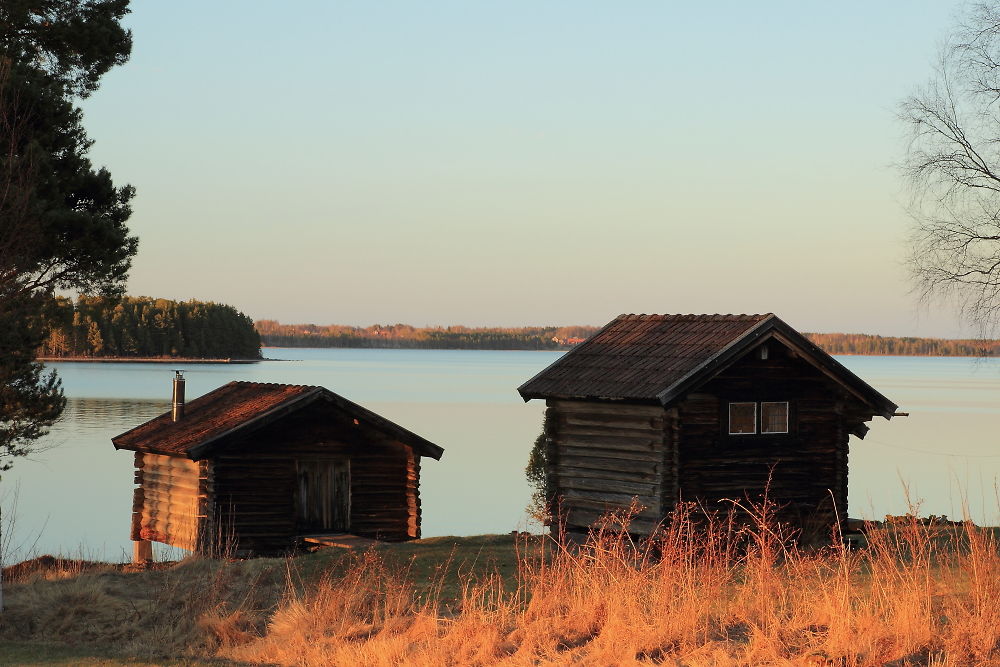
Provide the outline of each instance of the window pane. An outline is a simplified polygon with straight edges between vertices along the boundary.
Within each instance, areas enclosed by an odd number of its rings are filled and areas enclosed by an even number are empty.
[[[761,405],[761,433],[788,433],[788,402],[763,402]]]
[[[752,434],[756,433],[756,403],[729,403],[729,434]]]

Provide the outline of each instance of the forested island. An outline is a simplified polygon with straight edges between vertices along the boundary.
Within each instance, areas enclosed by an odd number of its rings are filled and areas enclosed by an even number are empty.
[[[419,328],[404,324],[378,325],[363,327],[344,325],[282,324],[273,320],[260,320],[255,323],[263,345],[273,347],[447,349],[532,350],[553,350],[570,349],[598,331],[599,327],[590,326],[538,327],[488,327],[476,328],[461,326]],[[830,354],[842,355],[961,356],[965,357],[1000,356],[1000,341],[968,339],[959,340],[909,337],[892,337],[863,334],[823,333],[805,333],[807,337]]]
[[[75,302],[68,298],[56,297],[46,307],[42,315],[49,332],[38,353],[40,358],[137,358],[260,359],[260,338],[250,318],[230,305],[192,300],[182,302],[144,297],[107,298],[81,295]]]

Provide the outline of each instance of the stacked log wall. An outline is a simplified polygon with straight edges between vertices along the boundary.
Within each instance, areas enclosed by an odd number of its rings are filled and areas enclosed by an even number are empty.
[[[201,550],[205,533],[211,530],[213,482],[211,465],[207,462],[196,462],[184,458],[137,452],[135,456],[135,483],[131,537],[135,541],[144,540],[155,541],[190,550]]]
[[[772,342],[769,359],[761,359],[756,351],[728,368],[678,404],[679,420],[681,498],[698,502],[712,509],[729,510],[733,501],[759,503],[765,491],[780,509],[779,518],[810,530],[827,531],[836,521],[838,512],[846,517],[847,499],[848,430],[845,426],[845,409],[859,413],[859,419],[870,419],[860,402],[812,366]],[[728,430],[728,402],[745,402],[789,402],[789,434],[729,435]]]
[[[645,508],[631,519],[630,532],[648,535],[663,517],[664,497],[672,494],[673,465],[674,453],[667,447],[670,421],[661,406],[589,401],[549,400],[547,404],[546,423],[549,486],[554,495],[560,517],[568,531],[585,531],[608,513],[628,511],[634,502]]]
[[[297,536],[310,531],[298,522],[296,460],[347,457],[350,461],[351,495],[349,532],[360,536],[389,541],[400,541],[418,537],[420,517],[419,488],[419,459],[408,446],[384,440],[348,419],[333,419],[323,404],[316,404],[226,445],[213,454],[218,524],[230,533],[239,550],[257,553],[280,553],[294,548]]]
[[[292,550],[297,532],[295,508],[296,472],[294,461],[281,452],[272,451],[258,440],[250,439],[239,444],[248,451],[244,453],[233,447],[213,458],[216,483],[216,522],[219,527],[216,542],[218,551],[232,551],[234,556],[249,553],[280,553]]]

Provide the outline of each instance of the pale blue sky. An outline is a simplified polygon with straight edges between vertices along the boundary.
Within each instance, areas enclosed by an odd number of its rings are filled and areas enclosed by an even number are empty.
[[[131,226],[142,242],[129,285],[129,293],[230,302],[253,317],[292,322],[504,325],[604,323],[620,312],[774,312],[799,329],[929,335],[962,334],[949,310],[918,307],[903,266],[907,228],[901,184],[891,164],[900,159],[905,137],[893,114],[900,99],[929,76],[937,46],[946,35],[959,2],[902,0],[871,2],[469,2],[175,2],[136,2],[128,22],[136,38],[132,61],[111,73],[85,107],[94,161],[138,189]]]

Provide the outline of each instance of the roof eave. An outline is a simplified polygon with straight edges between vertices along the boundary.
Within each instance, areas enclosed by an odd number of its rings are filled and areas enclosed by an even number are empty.
[[[382,416],[329,390],[323,389],[323,397],[329,400],[342,409],[358,418],[366,420],[372,428],[378,431],[389,434],[397,439],[403,444],[417,450],[421,456],[426,456],[435,460],[440,460],[444,452],[443,448]]]
[[[598,401],[622,403],[639,403],[658,404],[658,400],[654,397],[624,396],[611,396],[584,394],[548,393],[533,392],[521,394],[525,401],[533,399],[579,401]]]
[[[545,374],[555,365],[563,363],[565,359],[578,352],[587,349],[589,341],[598,338],[600,334],[618,322],[622,318],[627,316],[624,314],[620,314],[613,319],[592,335],[584,342],[572,348],[567,352],[553,361],[517,388],[519,394],[525,403],[534,398],[547,398],[556,396],[549,396],[536,392],[526,392],[524,389],[537,379]]]
[[[898,406],[801,334],[772,314],[686,375],[656,396],[664,407],[716,375],[734,362],[751,347],[770,335],[775,337],[802,354],[803,359],[848,390],[860,400],[867,404],[880,416],[890,420]]]
[[[182,458],[192,460],[198,460],[193,458],[186,452],[181,452],[166,450],[154,447],[145,447],[117,446],[116,444],[115,448],[120,451],[124,450],[140,453],[145,453],[176,458]]]
[[[775,328],[782,342],[807,353],[804,358],[850,391],[861,400],[873,408],[876,414],[890,420],[899,406],[879,392],[873,387],[814,343],[779,319]]]

